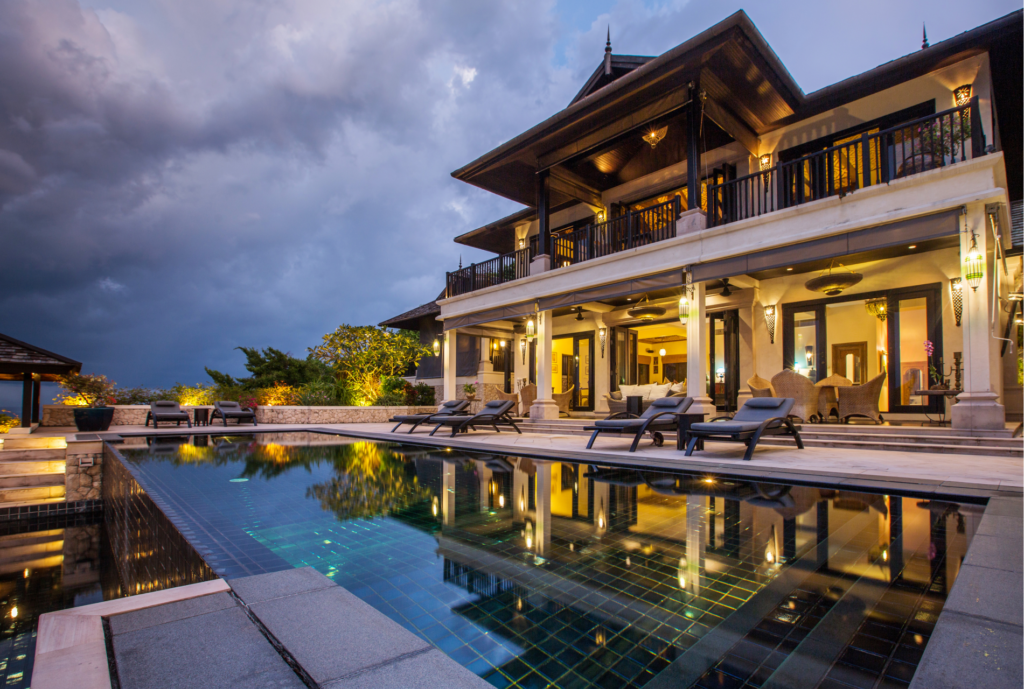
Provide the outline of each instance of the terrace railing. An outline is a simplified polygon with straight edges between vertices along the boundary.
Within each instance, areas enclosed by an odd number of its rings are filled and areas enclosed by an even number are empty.
[[[858,189],[894,180],[984,155],[985,144],[978,107],[978,97],[967,104],[875,133],[866,133],[854,140],[733,180],[707,186],[707,226],[711,227],[761,215],[827,197],[846,194]]]
[[[675,222],[681,213],[679,197],[674,197],[670,201],[640,210],[628,212],[624,215],[599,223],[588,225],[552,239],[554,247],[553,268],[564,267],[675,237]]]
[[[532,249],[528,247],[501,255],[495,258],[447,273],[446,284],[446,297],[451,297],[519,279],[528,276],[533,255]]]

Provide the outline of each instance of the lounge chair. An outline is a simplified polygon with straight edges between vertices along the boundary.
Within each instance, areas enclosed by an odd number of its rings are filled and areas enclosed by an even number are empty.
[[[861,385],[838,388],[838,415],[841,422],[848,423],[849,418],[855,416],[863,416],[871,419],[877,424],[883,423],[884,419],[880,412],[880,394],[886,379],[886,373],[883,372]]]
[[[771,378],[771,385],[776,398],[791,399],[793,403],[790,414],[805,422],[811,422],[818,419],[818,401],[821,388],[816,387],[811,379],[804,376],[793,370],[785,369]]]
[[[238,402],[234,401],[216,401],[214,404],[214,409],[211,416],[211,422],[219,416],[223,421],[223,425],[227,426],[228,419],[235,419],[240,426],[243,420],[251,420],[253,426],[257,425],[255,415],[255,411],[249,408],[241,408]]]
[[[599,433],[633,434],[633,439],[629,452],[635,451],[641,438],[645,433],[650,432],[655,446],[662,446],[663,438],[661,431],[674,430],[679,422],[675,415],[684,413],[693,403],[693,397],[664,397],[652,401],[650,406],[639,416],[623,413],[613,414],[605,419],[596,421],[594,425],[585,427],[584,431],[594,431],[587,445],[590,450]]]
[[[469,407],[470,403],[465,400],[450,400],[443,403],[436,412],[408,415],[396,415],[388,421],[398,424],[390,431],[393,433],[404,424],[412,424],[412,428],[407,432],[410,434],[420,425],[432,418],[447,415],[462,415],[466,414],[465,410]]]
[[[718,417],[710,421],[692,424],[689,431],[689,439],[685,455],[690,457],[698,442],[708,439],[727,442],[742,442],[748,447],[743,460],[749,461],[760,438],[764,435],[792,435],[799,449],[803,449],[802,440],[796,427],[789,417],[794,405],[794,400],[790,398],[753,398],[746,401],[740,409],[733,417]]]
[[[500,432],[499,426],[511,427],[521,434],[521,432],[510,413],[515,404],[512,400],[494,400],[486,403],[480,412],[471,416],[437,415],[429,419],[428,423],[438,422],[430,434],[432,437],[441,426],[448,426],[452,427],[451,438],[458,433],[471,429],[476,430],[476,426],[491,426],[496,432]]]
[[[191,420],[187,412],[182,411],[178,403],[171,401],[155,401],[150,404],[150,410],[147,415],[146,422],[146,427],[152,419],[154,429],[158,427],[158,423],[162,421],[167,422],[175,422],[178,427],[183,420],[187,423],[190,429],[192,426]]]

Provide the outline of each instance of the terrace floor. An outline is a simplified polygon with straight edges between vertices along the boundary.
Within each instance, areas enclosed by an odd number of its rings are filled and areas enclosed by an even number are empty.
[[[737,444],[708,442],[705,450],[686,458],[670,439],[659,449],[645,439],[635,453],[628,453],[630,439],[605,435],[598,438],[592,450],[586,450],[587,438],[579,435],[478,431],[452,438],[440,431],[433,438],[422,428],[411,434],[405,433],[405,427],[392,435],[393,424],[339,424],[308,426],[262,424],[258,426],[227,427],[229,431],[268,432],[320,430],[373,439],[381,439],[514,455],[525,455],[577,462],[597,462],[658,468],[669,468],[744,476],[748,475],[797,482],[819,480],[872,489],[982,497],[997,495],[1020,498],[1024,490],[1024,464],[1019,458],[933,452],[808,447],[802,451],[791,447],[760,445],[751,462],[742,461],[744,446]],[[128,435],[160,433],[173,435],[224,432],[224,427],[219,425],[189,429],[172,427],[155,430],[141,426],[113,426],[107,433]],[[59,436],[73,439],[78,433],[72,428],[39,428],[30,438]]]

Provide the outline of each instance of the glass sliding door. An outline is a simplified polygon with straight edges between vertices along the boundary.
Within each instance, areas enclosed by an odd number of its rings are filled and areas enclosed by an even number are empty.
[[[930,379],[929,370],[933,364],[937,370],[939,362],[943,360],[939,294],[937,290],[891,292],[888,298],[889,316],[889,343],[888,372],[889,406],[892,412],[933,412],[943,400],[919,394],[922,390],[932,389],[936,382]],[[932,352],[928,352],[926,341],[931,342]]]
[[[783,335],[784,367],[795,371],[816,382],[827,376],[827,363],[825,357],[826,331],[825,324],[825,304],[818,304],[805,307],[784,305],[783,314]]]
[[[582,335],[577,335],[575,339],[576,379],[578,383],[575,404],[577,410],[584,411],[594,410],[594,361],[593,357],[594,347],[594,338],[592,332]]]
[[[552,341],[552,372],[553,390],[556,394],[572,391],[572,410],[577,411],[592,411],[594,407],[594,334],[589,332],[554,337]]]
[[[708,330],[708,396],[712,398],[717,409],[721,411],[732,411],[736,409],[739,387],[739,348],[738,325],[739,321],[737,309],[709,314],[707,318]]]

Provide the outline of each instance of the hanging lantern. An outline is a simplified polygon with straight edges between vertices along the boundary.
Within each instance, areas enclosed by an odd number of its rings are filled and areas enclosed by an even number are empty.
[[[964,278],[975,292],[984,277],[984,271],[985,257],[977,247],[976,234],[972,232],[971,246],[964,260]]]
[[[865,305],[865,307],[868,313],[878,318],[881,322],[885,322],[887,317],[887,300],[883,298],[879,299],[868,300]]]
[[[533,318],[529,318],[527,322],[526,327],[526,339],[530,340],[534,339],[536,335],[536,327]]]
[[[433,352],[435,357],[440,356],[441,350],[441,344],[439,339],[435,338],[432,345]]]
[[[951,301],[954,313],[956,326],[960,327],[962,322],[963,302],[962,278],[956,277],[950,280]]]
[[[689,300],[685,292],[680,298],[678,308],[678,312],[679,320],[682,325],[687,325],[689,315],[690,305]]]

